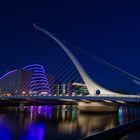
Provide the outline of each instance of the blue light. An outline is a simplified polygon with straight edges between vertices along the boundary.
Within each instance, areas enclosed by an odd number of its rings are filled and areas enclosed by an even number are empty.
[[[35,87],[31,85],[32,89],[33,89],[37,88],[35,89],[40,88],[45,88],[50,89],[48,86],[50,85],[43,85],[39,86],[41,85],[36,85]]]
[[[28,128],[27,132],[25,136],[21,136],[19,140],[43,140],[45,138],[46,130],[46,125],[43,123],[33,123],[35,124],[31,124]]]
[[[42,91],[46,92],[51,93],[50,88],[50,87],[46,74],[45,76],[45,72],[44,67],[38,64],[34,64],[24,67],[25,70],[29,70],[33,72],[31,73],[33,73],[31,78],[30,85],[31,91],[34,91],[39,92],[39,90]]]
[[[45,71],[37,70],[33,70],[33,72],[40,73],[46,74],[45,73]]]
[[[39,79],[44,78],[46,79],[47,77],[36,75],[38,76],[34,76],[33,74],[32,78],[41,78]]]
[[[1,116],[0,117],[0,140],[13,140],[14,138],[14,133],[12,128],[9,124],[5,119],[3,115]]]
[[[33,64],[23,67],[23,69],[27,69],[31,67],[42,67],[43,69],[43,66],[39,64]]]
[[[43,79],[46,80],[46,77],[33,77],[31,78],[32,80],[37,79],[35,80],[39,79]]]
[[[29,83],[32,83],[43,82],[48,84],[48,81],[44,80],[34,80]]]
[[[27,70],[29,70],[34,71],[39,70],[44,72],[45,71],[41,68],[31,68]]]
[[[33,76],[42,76],[46,77],[46,75],[44,74],[38,73],[34,73]]]
[[[119,113],[118,111],[119,115],[118,113],[119,117],[119,124],[122,125],[123,123],[123,108],[121,106],[119,109]]]
[[[11,74],[17,71],[18,70],[14,70],[10,71],[3,75],[0,79],[2,79]]]
[[[37,83],[35,84],[31,84],[31,87],[38,86],[43,86],[41,85],[48,87],[49,85],[45,83]]]

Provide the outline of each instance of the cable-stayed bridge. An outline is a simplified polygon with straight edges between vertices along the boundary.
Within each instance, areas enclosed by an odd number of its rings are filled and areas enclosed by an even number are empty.
[[[85,100],[89,101],[87,100],[92,101],[105,101],[103,102],[112,101],[116,101],[120,102],[118,101],[131,102],[140,102],[140,95],[114,95],[116,94],[110,95],[103,94],[99,96],[97,95],[89,95],[83,96],[85,95],[81,95],[75,96],[77,95],[72,96],[66,95],[58,95],[60,96],[56,95],[31,95],[27,96],[21,95],[23,96],[19,95],[15,95],[6,97],[7,96],[0,96],[0,100],[6,101],[10,100],[9,101],[13,99],[17,99],[18,100],[23,99],[27,100],[25,99],[29,100],[27,99],[39,100],[37,99],[41,100],[50,99],[50,100],[55,99],[62,100],[60,99],[65,100],[80,100],[87,101]]]
[[[116,102],[121,103],[130,102],[134,103],[135,102],[139,103],[140,101],[140,95],[125,95],[111,91],[99,85],[92,79],[90,77],[84,69],[83,67],[78,60],[66,46],[58,39],[50,33],[42,28],[37,26],[38,25],[34,25],[34,28],[44,33],[56,42],[59,46],[65,53],[70,59],[72,63],[76,68],[85,84],[86,89],[87,87],[88,94],[84,95],[85,94],[64,94],[59,95],[57,94],[52,94],[54,87],[54,85],[51,86],[52,81],[47,79],[49,78],[45,75],[45,71],[44,68],[40,65],[36,64],[27,66],[24,67],[22,71],[20,70],[15,70],[10,72],[2,77],[1,78],[0,87],[1,85],[1,93],[6,90],[6,93],[0,95],[0,100],[2,104],[7,103],[30,104],[40,104],[46,102],[50,102],[47,100],[53,101],[51,100],[68,101],[72,101],[74,100],[87,102],[88,101],[102,101],[107,103],[112,102]],[[122,70],[115,67],[114,67],[128,76],[131,77],[133,81],[138,81],[137,83],[139,82],[139,78],[136,77]],[[55,71],[55,73],[58,73],[60,77],[66,77],[67,79],[67,73],[63,72],[62,76],[58,71]],[[67,71],[72,74],[71,75],[75,73],[72,69],[71,71]],[[52,65],[53,69],[57,69],[59,68],[54,68],[58,65],[54,66],[56,65]],[[11,92],[11,88],[15,94],[8,94]],[[21,83],[20,78],[23,77],[23,79]],[[12,73],[13,73],[12,76],[7,76]],[[27,91],[29,87],[31,91]],[[8,82],[10,78],[10,82],[8,84],[7,80]],[[103,63],[107,63],[104,60]],[[40,92],[42,94],[37,94]],[[109,63],[106,65],[110,65]],[[51,81],[50,83],[48,82]],[[20,86],[20,91],[19,89]]]

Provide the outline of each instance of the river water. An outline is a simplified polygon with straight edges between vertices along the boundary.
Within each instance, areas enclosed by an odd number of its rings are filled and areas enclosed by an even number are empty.
[[[28,107],[28,111],[25,113],[21,113],[14,111],[1,111],[0,114],[0,140],[78,140],[82,138],[91,134],[95,134],[102,131],[107,130],[116,126],[132,120],[139,119],[140,117],[140,108],[136,107],[121,107],[119,108],[117,113],[109,114],[99,114],[91,113],[93,114],[82,113],[78,110],[77,106],[73,105],[72,106],[68,105],[62,105],[60,106],[34,106]],[[140,140],[140,130],[138,130],[122,138],[121,140]]]

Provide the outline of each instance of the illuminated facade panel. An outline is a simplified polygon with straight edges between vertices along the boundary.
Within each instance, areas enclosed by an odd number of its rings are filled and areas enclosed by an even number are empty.
[[[51,92],[49,82],[47,77],[45,73],[44,67],[41,65],[37,64],[34,64],[26,66],[22,69],[27,70],[32,72],[32,76],[30,82],[30,94],[31,92],[34,93],[38,93],[36,94],[40,93],[45,94],[50,94]]]
[[[0,94],[6,96],[17,95],[21,95],[25,94],[24,95],[28,94],[29,90],[29,86],[31,77],[32,76],[32,72],[20,69],[21,70],[14,70],[7,73],[0,78]]]
[[[38,64],[32,64],[27,66],[22,69],[16,70],[11,71],[7,73],[0,78],[0,94],[4,96],[21,95],[39,95],[44,94],[46,95],[51,93],[49,82],[46,75],[44,68],[44,67]]]

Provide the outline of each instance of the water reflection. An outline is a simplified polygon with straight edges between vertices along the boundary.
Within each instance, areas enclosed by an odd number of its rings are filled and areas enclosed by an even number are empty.
[[[76,140],[83,137],[91,134],[95,134],[102,131],[112,128],[118,125],[120,125],[128,121],[129,121],[140,118],[140,108],[136,107],[121,107],[118,111],[118,113],[110,114],[84,114],[80,113],[76,106],[69,106],[63,105],[65,106],[34,106],[28,107],[28,112],[24,113],[20,113],[12,111],[13,112],[1,112],[0,115],[0,140],[32,140],[30,139],[37,140],[54,140],[59,139]],[[127,140],[127,137],[124,139]]]
[[[46,129],[46,125],[43,123],[33,123],[27,127],[27,131],[23,134],[25,135],[22,135],[18,138],[21,140],[32,140],[30,139],[35,140],[43,140],[45,137]]]
[[[98,115],[100,114],[96,115],[98,114],[93,115],[89,114],[91,115],[81,114],[78,119],[78,123],[82,134],[86,135],[89,134],[95,134],[102,131],[112,128],[117,125],[117,119],[115,114],[108,114],[100,115],[102,114]]]
[[[13,131],[11,126],[8,122],[7,117],[6,119],[4,114],[1,114],[0,117],[0,139],[2,140],[6,139],[11,140],[14,138],[14,131]]]
[[[140,119],[140,107],[136,106],[132,106],[134,107],[126,107],[128,108],[124,107],[120,107],[118,113],[119,119],[119,123],[120,125],[126,122],[128,122],[134,120]],[[136,131],[129,134],[130,135],[125,136],[119,140],[139,140],[140,138],[140,131],[139,129],[137,130]]]
[[[140,119],[140,107],[136,106],[130,107],[121,106],[123,107],[120,107],[118,111],[119,123],[121,125],[126,122],[132,121],[133,120]]]

